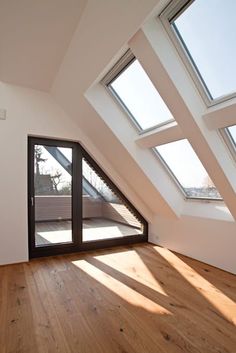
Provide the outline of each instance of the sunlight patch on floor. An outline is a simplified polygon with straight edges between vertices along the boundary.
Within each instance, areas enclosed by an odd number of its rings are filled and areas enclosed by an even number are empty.
[[[99,269],[95,266],[89,263],[85,260],[77,260],[72,262],[73,264],[88,275],[103,285],[118,296],[130,304],[136,306],[140,307],[150,312],[161,315],[173,315],[171,312],[149,299],[145,297],[145,300],[143,300],[144,296],[135,290],[126,285],[125,284]]]
[[[219,289],[212,284],[208,281],[182,260],[177,256],[167,249],[153,246],[153,249],[158,253],[187,281],[191,284],[196,291],[197,291],[215,307],[226,319],[236,325],[236,303],[232,300]],[[233,313],[233,318],[231,317]]]
[[[94,258],[100,261],[108,266],[113,268],[128,277],[146,286],[163,295],[168,296],[163,287],[153,275],[141,258],[137,252],[133,250],[131,252],[129,249],[129,256],[127,259],[127,253],[123,252],[116,253],[116,256],[110,254],[95,256]],[[125,253],[125,258],[124,256]]]

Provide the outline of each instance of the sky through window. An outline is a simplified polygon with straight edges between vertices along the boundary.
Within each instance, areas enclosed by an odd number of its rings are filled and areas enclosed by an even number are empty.
[[[182,38],[210,93],[213,99],[236,92],[236,71],[235,67],[236,57],[235,37],[236,29],[236,0],[195,0],[174,22],[174,27],[176,27]]]
[[[135,60],[109,85],[115,93],[120,99],[131,114],[141,130],[145,130],[174,119],[171,113],[144,70],[138,61],[139,60]]]
[[[219,194],[205,169],[190,144],[186,139],[173,142],[156,147],[155,148],[156,150],[165,162],[178,181],[185,191],[187,196],[193,198],[206,198],[221,199]]]

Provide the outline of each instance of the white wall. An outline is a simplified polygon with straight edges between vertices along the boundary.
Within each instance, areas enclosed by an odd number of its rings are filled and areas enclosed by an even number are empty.
[[[162,166],[149,150],[143,150],[134,145],[135,135],[129,132],[129,125],[127,117],[124,125],[122,125],[123,121],[123,112],[119,111],[115,104],[101,86],[96,86],[87,92],[87,96],[100,116],[107,122],[125,146],[129,146],[129,152],[144,171],[148,179],[157,187],[155,192],[150,192],[146,188],[141,189],[144,201],[148,204],[156,215],[155,221],[149,223],[150,227],[149,239],[152,243],[163,246],[180,253],[186,255],[236,274],[236,261],[235,257],[236,235],[236,222],[223,202],[211,202],[184,200],[183,196],[179,193],[175,184]],[[168,208],[170,204],[179,217],[173,217]],[[112,120],[114,117],[121,122],[119,126],[112,124]],[[164,199],[157,191],[164,193]],[[125,133],[122,132],[122,126],[124,129]],[[122,160],[125,161],[125,154]]]
[[[30,135],[62,139],[66,139],[74,141],[81,141],[113,180],[131,200],[141,208],[139,210],[149,218],[152,217],[150,211],[132,190],[114,170],[108,162],[80,129],[62,110],[49,94],[34,90],[16,86],[0,83],[0,107],[7,109],[7,120],[0,120],[0,166],[1,170],[0,177],[0,264],[14,263],[28,260],[28,231],[27,208],[27,136]]]
[[[127,149],[137,163],[143,170],[149,180],[155,185],[156,191],[151,193],[145,188],[141,189],[143,198],[155,213],[156,217],[155,221],[150,223],[150,229],[149,240],[154,243],[168,248],[178,252],[234,273],[236,273],[235,247],[236,241],[236,224],[226,205],[222,202],[211,202],[187,201],[180,194],[168,174],[153,156],[150,151],[141,148],[134,142],[137,138],[137,134],[125,115],[101,85],[95,82],[86,92],[86,96],[88,100],[100,116]],[[160,85],[160,76],[156,66],[152,62],[150,59],[146,61],[150,66],[150,79],[155,74]],[[230,195],[232,208],[234,211],[235,201],[235,197],[234,193],[231,189],[228,193]],[[176,100],[176,109],[180,110],[184,103]],[[198,148],[206,155],[206,149],[203,144],[199,144]],[[166,90],[166,96],[171,100],[174,96],[169,94],[169,90]],[[143,56],[147,55],[147,50],[141,46]],[[189,125],[192,118],[189,113],[188,120]],[[193,134],[196,132],[191,128],[188,130]],[[175,218],[171,213],[170,209],[177,215]],[[134,45],[135,38],[129,43]],[[218,171],[215,167],[214,171],[217,176]],[[226,181],[219,186],[227,185]],[[114,124],[114,121],[119,121],[119,124]],[[180,117],[184,116],[181,110]],[[221,142],[218,139],[217,146]],[[224,187],[222,192],[225,194]],[[125,153],[123,159],[125,162]]]
[[[168,178],[168,174],[161,170],[159,164],[156,170],[149,151],[144,151],[135,143],[136,136],[128,123],[122,124],[124,118],[116,108],[115,115],[106,116],[108,109],[104,109],[103,102],[96,99],[96,104],[90,93],[89,103],[84,95],[112,65],[121,52],[127,47],[127,43],[140,27],[155,5],[161,2],[154,0],[118,0],[105,1],[89,0],[86,8],[54,83],[52,91],[53,99],[49,94],[20,87],[0,84],[0,108],[7,108],[7,121],[0,121],[0,159],[1,163],[0,186],[0,264],[23,261],[28,260],[27,199],[27,134],[81,141],[106,172],[150,223],[150,240],[161,245],[230,271],[236,273],[235,249],[236,226],[230,215],[220,215],[216,221],[216,213],[204,206],[203,212],[198,205],[190,205],[195,214],[191,214],[188,207]],[[128,140],[132,135],[134,139],[131,145]],[[172,56],[168,56],[165,67]],[[219,183],[224,193],[223,184]],[[122,137],[122,128],[125,133]],[[213,174],[215,168],[211,168]],[[155,68],[151,71],[156,72]]]
[[[126,195],[133,200],[135,204],[144,215],[148,216],[148,212],[143,212],[145,209],[142,202],[122,180],[107,161],[100,155],[89,139],[81,132],[79,128],[61,109],[54,101],[49,94],[16,86],[1,84],[0,85],[0,106],[7,108],[7,121],[0,121],[0,157],[1,163],[0,196],[0,264],[28,261],[27,199],[27,135],[33,135],[69,139],[76,141],[81,140],[93,153],[97,154],[97,158],[119,185],[126,191]],[[150,241],[232,272],[236,273],[235,251],[236,243],[236,225],[228,215],[224,220],[209,219],[206,211],[206,218],[199,217],[185,216],[178,219],[156,217],[155,221],[150,222]],[[147,202],[145,190],[142,197]],[[223,218],[219,213],[218,217]]]
[[[149,241],[188,256],[236,274],[236,259],[235,255],[236,243],[236,223],[233,221],[225,221],[213,219],[188,216],[182,216],[179,220],[163,219],[156,218],[155,222],[151,225],[150,230]]]
[[[0,106],[7,109],[7,119],[4,121],[0,121],[0,158],[1,164],[0,197],[0,264],[19,262],[28,260],[27,197],[27,137],[29,134],[36,135],[73,138],[77,137],[78,128],[71,122],[57,105],[52,100],[48,94],[20,87],[8,85],[0,83]]]

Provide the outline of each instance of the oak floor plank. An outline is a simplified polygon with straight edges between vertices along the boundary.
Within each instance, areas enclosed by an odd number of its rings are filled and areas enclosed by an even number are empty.
[[[140,284],[138,281],[131,280],[123,275],[113,268],[107,269],[108,265],[100,264],[93,260],[92,263],[96,264],[99,268],[104,270],[107,273],[113,273],[113,276],[128,286],[144,296],[144,298],[148,298],[154,302],[158,302],[160,304],[173,315],[169,316],[162,315],[161,317],[153,317],[155,328],[159,328],[161,332],[167,332],[173,342],[176,338],[172,331],[174,331],[168,326],[175,327],[176,332],[181,336],[184,336],[185,342],[190,341],[197,348],[201,349],[201,341],[199,341],[199,337],[204,340],[206,330],[210,334],[212,329],[211,325],[207,325],[204,318],[200,321],[201,325],[196,326],[195,319],[199,321],[199,316],[193,316],[193,313],[187,306],[176,300],[172,300],[167,296],[159,295],[153,290]],[[207,339],[205,344],[208,352],[215,352],[216,343],[213,337],[209,342]],[[221,350],[223,352],[228,352],[222,345]],[[162,323],[162,327],[160,327],[160,323]],[[234,343],[232,343],[232,347],[234,347]],[[211,335],[214,336],[215,332]],[[126,273],[128,272],[126,268]]]
[[[7,274],[7,291],[5,332],[5,336],[3,339],[3,346],[5,346],[5,352],[17,352],[28,353],[33,352],[38,353],[38,349],[35,336],[31,331],[33,324],[32,306],[29,305],[30,301],[28,289],[26,282],[25,274],[22,263],[18,265],[9,266],[6,268]]]
[[[0,345],[3,353],[7,352],[6,351],[6,339],[7,321],[7,297],[8,299],[7,292],[8,282],[7,271],[7,267],[3,266],[1,267],[0,268],[0,323],[6,323],[3,325],[1,325],[0,332]]]
[[[91,252],[32,260],[28,263],[4,266],[0,267],[0,353],[151,353],[236,353],[236,276],[197,261],[150,244],[141,244]]]
[[[34,326],[33,328],[37,343],[38,351],[40,353],[52,352],[65,353],[69,353],[71,352],[69,348],[63,331],[57,319],[57,310],[54,309],[53,301],[50,296],[47,288],[43,279],[41,275],[37,270],[37,263],[31,264],[24,264],[24,268],[26,273],[27,283],[29,289],[30,301],[31,306],[33,309]],[[40,263],[38,266],[40,267]]]
[[[105,301],[103,306],[110,307],[114,301],[118,303],[118,307],[114,308],[114,317],[120,321],[125,328],[122,332],[127,333],[127,339],[135,336],[135,341],[130,343],[133,345],[139,340],[140,340],[138,347],[136,348],[138,352],[153,352],[155,345],[159,352],[166,351],[166,345],[173,352],[182,352],[182,347],[187,348],[193,352],[199,352],[189,340],[184,338],[182,333],[172,327],[167,325],[164,319],[165,316],[170,314],[159,305],[144,297],[134,289],[124,285],[122,282],[114,280],[112,276],[107,275],[107,273],[103,273],[95,268],[89,270],[86,265],[86,271],[91,276],[98,277],[100,282],[107,288],[112,287],[112,293],[109,289],[105,291]],[[101,295],[105,290],[100,286],[96,286],[96,289],[101,291]],[[126,324],[127,318],[132,322],[132,327]],[[127,300],[130,296],[132,300]],[[134,336],[137,331],[138,335]],[[132,328],[135,329],[133,333]]]
[[[230,298],[234,301],[236,302],[236,282],[233,274],[227,273],[224,271],[215,272],[213,267],[209,265],[202,263],[190,258],[187,258],[187,262],[191,267],[194,270],[200,275],[215,286],[224,293]],[[185,259],[182,255],[176,254],[179,258],[183,260]],[[235,265],[236,267],[236,262]]]
[[[110,291],[105,289],[104,287],[95,281],[86,273],[84,273],[72,264],[70,268],[71,276],[80,281],[80,286],[79,291],[77,286],[73,286],[76,281],[71,282],[70,286],[71,296],[77,298],[77,302],[79,309],[79,311],[84,317],[102,346],[103,352],[118,352],[127,350],[130,352],[143,352],[147,346],[143,347],[141,340],[135,333],[134,330],[127,320],[120,313],[117,305],[112,302],[109,302],[109,295]],[[63,272],[59,272],[62,279],[66,283],[68,278],[67,273],[63,279]],[[127,329],[131,334],[127,340],[124,333]],[[136,350],[133,348],[136,344]],[[135,340],[131,339],[135,336]],[[150,352],[149,348],[146,352]],[[135,322],[134,325],[138,325]]]
[[[172,298],[176,298],[180,301],[190,304],[192,309],[199,314],[199,307],[202,307],[201,315],[203,315],[205,320],[209,320],[217,325],[222,326],[222,320],[224,323],[224,330],[226,331],[235,332],[235,316],[231,316],[233,312],[235,314],[236,306],[235,302],[225,295],[219,289],[214,287],[210,282],[204,280],[201,276],[197,276],[196,272],[192,270],[190,266],[187,265],[188,259],[179,263],[178,257],[166,249],[163,249],[156,247],[159,251],[166,254],[169,258],[169,262],[160,264],[162,266],[153,266],[153,261],[159,258],[155,252],[153,254],[153,247],[147,253],[147,249],[139,249],[138,252],[142,257],[142,259],[151,270],[153,275],[163,282]],[[213,270],[220,276],[222,271],[212,267]],[[170,256],[174,256],[175,266],[171,262]],[[235,275],[232,278],[232,285],[234,286],[236,279]],[[190,296],[191,302],[187,300]],[[233,274],[229,274],[230,278]],[[212,303],[216,302],[216,306]],[[213,312],[213,316],[209,314]]]
[[[149,332],[144,333],[144,324],[133,317],[132,312],[126,309],[127,304],[119,294],[119,284],[115,283],[113,279],[86,263],[80,267],[84,272],[83,276],[79,275],[80,279],[83,278],[82,286],[82,296],[84,299],[84,305],[87,306],[88,312],[90,307],[91,314],[95,313],[98,323],[105,332],[107,336],[112,337],[112,340],[116,342],[116,346],[119,352],[121,347],[122,351],[134,352],[152,352],[154,343],[152,337]],[[164,352],[163,351],[157,341],[156,346],[160,353]],[[74,267],[73,270],[78,277],[78,268]],[[125,295],[125,288],[122,287],[123,295]],[[99,281],[93,280],[99,276]],[[109,287],[111,285],[114,289],[111,291]],[[114,347],[111,351],[116,351]],[[92,315],[89,315],[90,320]],[[134,301],[136,299],[132,297]]]
[[[143,286],[140,281],[141,274],[145,272],[142,267],[141,271],[133,271],[134,269],[132,262],[132,256],[127,256],[127,260],[123,262],[120,256],[117,262],[117,257],[107,259],[104,257],[103,262],[99,263],[98,259],[92,260],[98,267],[103,269],[107,273],[113,273],[114,276],[124,283],[135,289],[140,293],[152,300],[156,301],[175,315],[168,317],[164,317],[162,318],[174,327],[178,327],[179,332],[186,335],[186,340],[191,338],[192,343],[194,343],[196,347],[201,348],[201,341],[205,341],[207,352],[215,352],[217,347],[221,349],[221,352],[228,352],[223,345],[215,340],[216,335],[224,340],[228,335],[228,331],[225,329],[225,334],[221,335],[220,331],[217,330],[217,327],[206,321],[207,316],[205,315],[199,314],[199,307],[195,314],[187,304],[188,300],[181,301],[182,293],[179,299],[174,292],[178,292],[175,287],[170,300],[169,296],[164,296],[152,290],[148,287]],[[236,343],[235,339],[231,341],[229,338],[228,346],[234,351]],[[208,336],[211,336],[211,340],[205,339],[206,331]],[[112,266],[104,265],[104,260]],[[136,258],[136,268],[139,268]],[[150,286],[150,277],[147,282]],[[136,276],[138,280],[132,280]],[[196,326],[196,320],[200,324]],[[155,263],[158,264],[157,257]],[[117,267],[119,267],[119,271],[116,270]],[[166,277],[165,273],[162,279]],[[142,283],[146,280],[143,278]],[[123,269],[123,273],[119,272]],[[136,246],[136,252],[138,249]],[[161,262],[163,264],[163,258]],[[145,274],[147,278],[147,273],[145,273]]]

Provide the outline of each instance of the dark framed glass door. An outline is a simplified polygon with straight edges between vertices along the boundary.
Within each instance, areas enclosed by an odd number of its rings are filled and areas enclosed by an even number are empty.
[[[80,199],[76,196],[81,193],[81,187],[77,180],[80,173],[78,166],[79,158],[80,153],[76,144],[71,142],[36,138],[29,138],[29,174],[28,178],[29,182],[29,243],[30,257],[34,257],[57,254],[75,251],[81,241],[81,231],[82,227],[81,216],[82,212]]]
[[[64,141],[30,137],[28,143],[28,179],[29,229],[29,251],[30,257],[53,255],[125,244],[138,242],[147,240],[147,223],[139,213],[114,184],[80,144]]]

